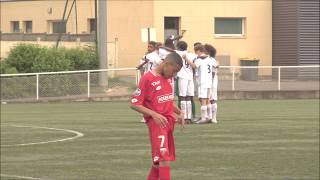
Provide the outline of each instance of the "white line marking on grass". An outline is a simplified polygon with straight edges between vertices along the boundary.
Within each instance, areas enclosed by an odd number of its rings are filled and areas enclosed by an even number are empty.
[[[4,174],[0,174],[0,176],[4,177],[15,178],[22,179],[37,180],[42,180],[39,178],[30,177],[22,176],[12,175]]]
[[[67,129],[50,128],[48,127],[32,126],[14,125],[5,125],[7,126],[20,127],[35,128],[42,129],[46,129],[60,131],[70,132],[71,133],[76,134],[75,136],[67,138],[62,139],[58,139],[49,141],[38,142],[32,143],[16,144],[10,145],[1,145],[1,147],[9,147],[26,146],[31,145],[46,144],[50,143],[61,142],[71,140],[84,136],[84,134],[79,132]]]

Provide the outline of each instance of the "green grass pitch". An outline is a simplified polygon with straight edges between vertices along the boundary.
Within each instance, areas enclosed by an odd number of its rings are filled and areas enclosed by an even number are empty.
[[[142,116],[128,108],[128,102],[81,102],[77,103],[1,104],[1,179],[37,179],[64,180],[141,180],[145,178],[151,164],[150,151],[147,129],[143,123],[139,123]],[[171,175],[173,180],[218,180],[231,179],[308,180],[319,180],[319,100],[253,100],[231,101],[219,101],[218,124],[192,125],[186,125],[185,131],[180,131],[177,125],[175,130],[176,160],[172,165]],[[83,137],[66,141],[24,146],[16,146],[6,147],[4,146],[52,141],[71,137],[76,135],[66,131],[26,127],[16,127],[12,125],[37,126],[77,131],[83,133]]]

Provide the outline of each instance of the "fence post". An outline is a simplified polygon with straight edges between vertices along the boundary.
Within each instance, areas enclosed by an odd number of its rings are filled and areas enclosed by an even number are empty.
[[[281,76],[281,69],[280,71],[281,67],[279,65],[278,70],[278,91],[282,90],[281,89],[281,82],[280,84]]]
[[[39,74],[36,74],[36,100],[39,100]]]
[[[235,70],[233,66],[232,71],[232,91],[236,90],[235,89]]]
[[[87,97],[90,98],[90,71],[88,71],[87,74]]]

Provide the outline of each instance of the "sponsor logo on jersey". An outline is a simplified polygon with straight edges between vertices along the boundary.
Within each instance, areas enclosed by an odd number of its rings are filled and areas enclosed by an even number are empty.
[[[161,86],[157,86],[156,89],[156,90],[160,90],[162,87]]]
[[[134,98],[130,101],[133,103],[135,103],[139,101],[135,98]]]
[[[138,87],[134,92],[133,95],[136,96],[140,96],[141,95],[141,91]]]
[[[160,83],[159,79],[158,81],[153,82],[151,83],[153,87],[154,86],[161,84]]]
[[[165,94],[167,95],[162,95],[157,97],[158,101],[158,103],[162,103],[170,101],[172,101],[174,98],[173,94]]]

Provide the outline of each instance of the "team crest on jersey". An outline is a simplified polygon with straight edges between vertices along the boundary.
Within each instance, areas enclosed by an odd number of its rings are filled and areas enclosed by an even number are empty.
[[[162,103],[170,101],[172,101],[174,98],[173,94],[165,94],[167,95],[162,95],[157,97],[158,101],[158,103]]]
[[[138,87],[134,92],[133,95],[136,96],[140,96],[141,95],[141,91]]]
[[[134,98],[130,101],[133,103],[135,103],[139,101],[135,98]]]

